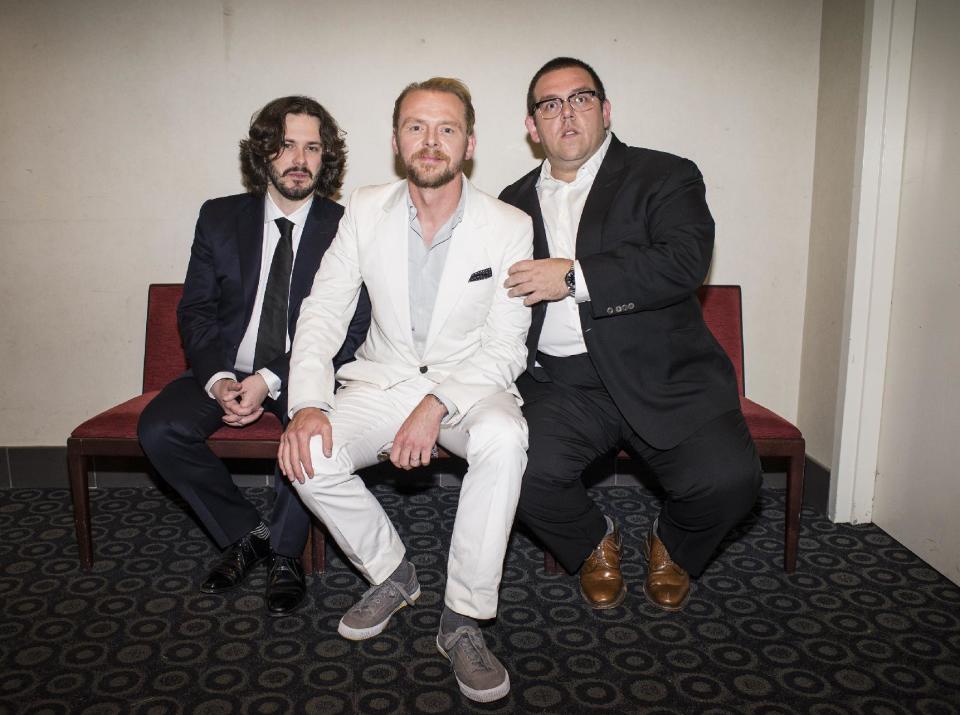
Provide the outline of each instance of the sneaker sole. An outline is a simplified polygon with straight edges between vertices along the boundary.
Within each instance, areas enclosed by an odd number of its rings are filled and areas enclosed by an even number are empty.
[[[505,697],[510,692],[510,682],[509,673],[505,673],[505,678],[503,682],[493,688],[482,690],[478,690],[471,688],[465,684],[457,677],[455,671],[454,676],[463,695],[476,702],[491,702]],[[436,643],[438,651],[442,655],[450,662],[450,657],[440,644],[438,635]]]
[[[379,634],[385,629],[393,615],[408,605],[406,601],[402,601],[393,611],[388,614],[384,620],[370,627],[361,629],[353,628],[345,624],[343,620],[340,621],[338,627],[338,633],[345,638],[354,641],[358,641],[367,639]],[[410,596],[411,600],[415,602],[419,597],[421,593],[419,585],[415,592]]]

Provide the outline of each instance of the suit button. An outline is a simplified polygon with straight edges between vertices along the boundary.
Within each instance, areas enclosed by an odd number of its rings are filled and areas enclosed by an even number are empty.
[[[427,372],[428,371],[428,367],[426,366],[420,366],[419,368],[419,372],[422,374]]]
[[[626,307],[628,310],[632,310],[635,308],[635,304],[633,302],[629,302]]]
[[[606,311],[608,315],[614,313],[614,309],[612,307],[608,307]]]
[[[617,313],[621,313],[623,309],[623,306],[618,306],[620,305],[616,306],[615,311]]]

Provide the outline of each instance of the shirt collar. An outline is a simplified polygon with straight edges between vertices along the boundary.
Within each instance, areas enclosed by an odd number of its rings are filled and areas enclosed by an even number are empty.
[[[596,176],[610,145],[612,136],[607,130],[605,139],[597,150],[584,164],[579,167],[575,179],[570,184],[577,184],[584,180],[592,181]],[[563,182],[553,177],[551,171],[551,167],[549,159],[545,159],[541,167],[541,171],[538,181],[538,185],[545,183],[565,184],[569,182]]]
[[[454,228],[459,224],[463,217],[465,206],[465,202],[467,191],[465,177],[462,177],[461,194],[458,204],[450,219],[444,224]],[[405,196],[409,220],[412,225],[417,218],[417,209],[411,198],[408,185],[405,191]]]
[[[268,191],[266,195],[264,217],[264,223],[275,221],[278,218],[284,217],[286,218],[302,229],[305,223],[313,202],[314,196],[297,209],[291,215],[285,215],[276,204]]]

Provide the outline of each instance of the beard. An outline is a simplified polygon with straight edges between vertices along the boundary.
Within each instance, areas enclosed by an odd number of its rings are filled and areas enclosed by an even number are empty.
[[[311,173],[307,167],[292,167],[286,170],[283,175],[278,174],[274,166],[269,163],[268,172],[270,182],[283,197],[294,202],[308,197],[315,192],[320,179],[319,175],[315,176]],[[285,186],[282,182],[282,176],[294,171],[306,173],[312,180],[307,184],[300,186]]]
[[[461,173],[463,159],[452,165],[449,156],[442,152],[423,149],[412,156],[409,162],[405,160],[403,162],[408,178],[414,186],[424,189],[432,189],[439,188],[451,182]],[[447,166],[437,173],[430,173],[420,170],[415,163],[417,159],[428,157],[448,161]]]

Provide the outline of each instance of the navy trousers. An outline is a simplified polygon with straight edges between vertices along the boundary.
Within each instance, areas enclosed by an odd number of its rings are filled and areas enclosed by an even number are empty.
[[[206,439],[223,425],[223,412],[218,402],[206,395],[194,376],[187,374],[169,383],[145,409],[139,421],[138,434],[145,453],[161,477],[177,491],[191,507],[219,547],[224,548],[237,541],[261,522],[261,516],[255,506],[246,499],[234,483],[227,467],[206,445]],[[277,554],[300,558],[305,545],[310,525],[310,516],[286,478],[277,472],[275,476],[276,497],[270,518],[271,546]],[[262,406],[286,423],[286,396],[283,392],[279,400],[266,399]]]

